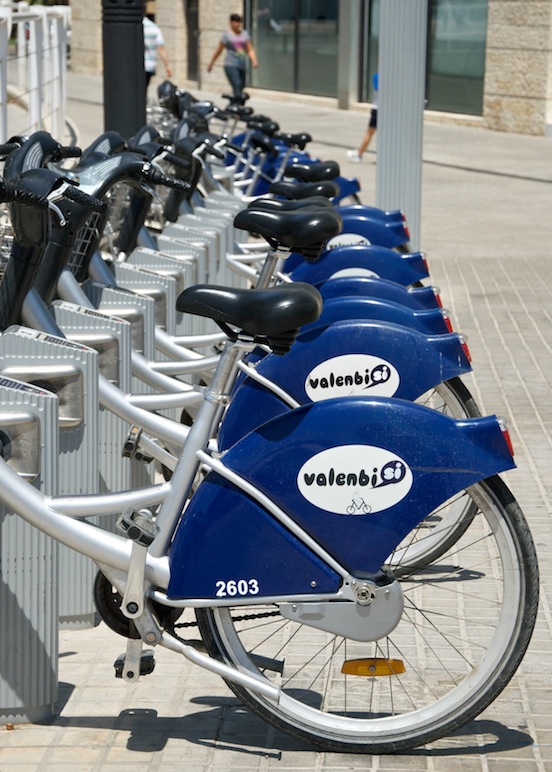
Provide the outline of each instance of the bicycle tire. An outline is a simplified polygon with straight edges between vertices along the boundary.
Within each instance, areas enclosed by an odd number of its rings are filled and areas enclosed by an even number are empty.
[[[195,613],[209,655],[258,677],[260,672],[281,687],[282,695],[278,705],[230,681],[228,685],[249,709],[273,726],[321,751],[357,753],[395,753],[442,738],[476,717],[495,700],[514,675],[530,642],[538,607],[538,567],[533,541],[522,511],[503,481],[495,475],[463,491],[477,504],[478,512],[471,526],[441,560],[400,581],[405,599],[405,610],[395,630],[383,640],[362,644],[279,617],[277,605],[268,607],[276,616],[255,620],[255,612],[267,612],[267,606],[199,609]],[[374,656],[388,660],[397,656],[406,663],[406,673],[373,678],[341,674],[344,658]],[[270,660],[279,662],[281,667],[265,667]]]
[[[472,501],[456,501],[425,518],[419,525],[395,551],[390,559],[390,565],[397,576],[405,575],[435,561],[451,547],[463,534],[470,525],[477,510]],[[420,397],[417,402],[454,418],[480,417],[481,413],[471,393],[459,377],[454,377],[444,382]]]

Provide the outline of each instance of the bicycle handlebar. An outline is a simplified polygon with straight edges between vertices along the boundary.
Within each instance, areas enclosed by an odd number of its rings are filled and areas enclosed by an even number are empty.
[[[98,198],[85,193],[78,188],[72,185],[67,185],[62,191],[62,196],[74,202],[82,205],[100,214],[104,214],[107,208],[107,203]]]
[[[82,149],[76,146],[67,146],[65,147],[60,145],[60,146],[54,149],[49,155],[49,162],[56,163],[67,158],[79,158],[82,154]]]
[[[35,209],[46,210],[49,208],[49,202],[47,198],[33,193],[29,191],[22,190],[13,185],[0,177],[0,200],[7,203],[15,202]]]
[[[0,145],[0,159],[4,160],[12,151],[19,149],[21,145],[15,142],[8,142]]]
[[[191,186],[188,182],[162,173],[149,164],[145,164],[142,170],[142,176],[144,180],[156,185],[161,185],[179,190],[183,192],[189,192]]]

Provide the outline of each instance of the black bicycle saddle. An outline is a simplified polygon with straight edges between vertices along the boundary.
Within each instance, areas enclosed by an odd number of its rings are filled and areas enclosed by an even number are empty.
[[[300,253],[308,260],[317,259],[327,240],[338,234],[342,227],[342,220],[335,209],[322,206],[315,207],[307,207],[293,211],[277,211],[251,208],[245,209],[238,213],[234,220],[235,227],[261,235],[274,249],[285,247],[292,251]]]
[[[319,182],[305,183],[296,182],[281,180],[270,185],[269,190],[271,194],[284,197],[291,200],[297,200],[307,198],[313,196],[323,196],[327,198],[334,198],[339,193],[339,186],[331,180],[324,180]]]
[[[333,161],[326,162],[304,163],[294,162],[285,167],[285,176],[294,178],[306,182],[319,182],[325,180],[332,180],[339,176],[340,172],[340,168],[337,162]]]
[[[177,310],[181,312],[211,318],[233,337],[231,327],[235,327],[261,342],[267,342],[275,353],[280,354],[286,353],[295,339],[300,327],[317,320],[322,310],[322,299],[318,290],[309,284],[298,282],[261,290],[235,288],[202,284],[187,288],[179,296],[176,303]]]
[[[320,207],[334,209],[333,205],[327,197],[313,195],[307,198],[307,197],[295,200],[264,198],[254,199],[248,206],[249,209],[262,209],[272,211],[295,211],[304,209],[310,207]]]

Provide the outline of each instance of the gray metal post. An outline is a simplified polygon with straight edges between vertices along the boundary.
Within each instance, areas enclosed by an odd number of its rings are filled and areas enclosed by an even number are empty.
[[[58,650],[57,544],[2,505],[0,516],[0,720],[14,722],[37,722],[49,720],[54,714],[54,706],[57,696],[58,674],[57,670]],[[58,445],[58,399],[51,393],[12,379],[0,378],[0,435],[2,456],[17,472],[45,494],[51,495],[56,492]]]
[[[427,0],[386,0],[381,4],[380,19],[378,112],[378,141],[376,187],[376,205],[384,209],[401,208],[406,214],[411,234],[411,242],[414,249],[420,249],[423,121],[426,57],[427,15]]]

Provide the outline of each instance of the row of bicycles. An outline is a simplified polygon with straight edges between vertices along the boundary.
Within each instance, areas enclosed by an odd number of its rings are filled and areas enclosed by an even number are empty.
[[[58,309],[71,306],[107,320],[122,313],[101,303],[102,293],[119,288],[130,308],[147,294],[155,310],[149,333],[129,319],[131,387],[110,376],[100,350],[98,397],[102,412],[117,415],[129,434],[113,452],[146,472],[142,484],[123,488],[115,478],[100,492],[46,497],[19,474],[5,451],[0,459],[0,501],[33,526],[96,563],[95,604],[102,619],[128,642],[117,672],[129,682],[152,673],[155,647],[162,646],[221,676],[244,704],[271,725],[324,752],[393,753],[434,741],[460,728],[493,702],[513,677],[530,642],[538,607],[538,568],[533,542],[524,515],[500,474],[515,467],[505,421],[482,414],[462,377],[472,370],[466,340],[452,328],[422,254],[411,251],[404,215],[360,204],[357,182],[342,177],[337,163],[308,156],[309,135],[285,132],[266,116],[254,115],[244,96],[230,99],[224,108],[197,99],[166,82],[148,124],[130,140],[108,131],[83,152],[63,147],[45,131],[13,139],[0,149],[4,162],[0,191],[11,233],[0,282],[0,329],[39,329],[51,339],[68,339]],[[173,308],[154,293],[161,279],[172,288]],[[116,529],[102,525],[101,515],[119,513]],[[185,610],[193,611],[193,621],[181,622]],[[128,290],[130,272],[138,289]]]

